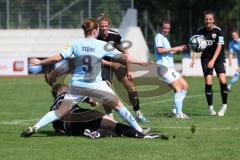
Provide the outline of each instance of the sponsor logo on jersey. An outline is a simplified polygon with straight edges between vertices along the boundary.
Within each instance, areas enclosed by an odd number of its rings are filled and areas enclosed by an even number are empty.
[[[212,35],[213,40],[214,39],[218,36],[214,33]]]

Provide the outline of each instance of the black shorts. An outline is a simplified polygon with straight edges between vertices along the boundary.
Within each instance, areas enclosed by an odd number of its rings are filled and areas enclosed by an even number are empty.
[[[64,131],[66,135],[79,136],[83,135],[83,133],[85,129],[96,130],[100,128],[101,122],[104,115],[103,113],[93,110],[88,109],[76,108],[72,110],[71,113],[67,114],[64,119],[55,121],[53,122],[53,126],[56,132],[57,131],[61,130]],[[77,115],[77,119],[73,117]]]
[[[201,63],[204,76],[211,75],[213,75],[213,69],[215,69],[216,74],[219,75],[221,73],[226,73],[225,62],[226,61],[216,61],[213,67],[214,68],[209,69],[208,66],[209,60],[201,60]]]
[[[112,69],[114,68],[108,67],[103,67],[102,70],[102,80],[105,81],[107,80],[108,81],[112,83],[113,75],[114,73],[117,78],[119,82],[120,81],[127,75],[127,69],[126,67],[122,65],[121,67],[120,67],[116,70]],[[116,61],[115,63],[117,63]]]
[[[72,136],[79,136],[83,135],[83,133],[85,129],[96,130],[100,129],[101,121],[102,121],[102,117],[98,118],[93,120],[91,120],[87,122],[71,122],[71,123],[67,125],[68,130],[70,131]]]

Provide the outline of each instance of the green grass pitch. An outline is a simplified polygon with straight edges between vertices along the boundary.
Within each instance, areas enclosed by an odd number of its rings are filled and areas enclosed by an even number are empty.
[[[190,85],[188,95],[184,103],[184,112],[191,114],[191,120],[176,120],[168,115],[172,105],[172,92],[156,97],[141,99],[141,104],[143,112],[149,117],[150,123],[142,125],[145,127],[152,126],[155,133],[167,133],[170,137],[169,141],[165,141],[158,139],[136,139],[123,137],[121,138],[104,138],[94,140],[82,137],[70,137],[54,136],[51,131],[51,126],[44,128],[38,133],[29,138],[21,138],[20,133],[39,119],[43,115],[47,112],[52,101],[51,95],[47,86],[43,80],[43,76],[35,76],[26,78],[0,78],[0,86],[1,90],[0,97],[0,159],[3,160],[67,160],[75,159],[88,160],[100,159],[109,160],[142,160],[140,159],[149,160],[218,160],[240,160],[240,155],[239,151],[240,145],[240,94],[240,83],[235,85],[229,95],[229,109],[224,117],[209,117],[204,92],[204,87],[203,78],[186,78]],[[217,80],[218,79],[214,79],[214,105],[217,112],[221,106],[221,97]],[[196,126],[196,132],[192,135],[191,128],[192,125]],[[131,107],[128,108],[132,111]]]

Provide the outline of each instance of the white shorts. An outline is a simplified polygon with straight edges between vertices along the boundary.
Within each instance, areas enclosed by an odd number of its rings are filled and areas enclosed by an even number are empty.
[[[173,68],[168,68],[168,71],[160,77],[168,84],[170,84],[181,77],[181,75]]]
[[[64,100],[70,100],[74,102],[75,103],[77,103],[84,100],[86,97],[90,97],[95,99],[103,103],[103,104],[108,103],[113,101],[115,102],[119,100],[113,91],[107,84],[105,81],[99,81],[97,82],[93,82],[93,85],[90,85],[95,87],[88,87],[90,88],[77,86],[70,85],[68,90],[65,96],[64,95]]]

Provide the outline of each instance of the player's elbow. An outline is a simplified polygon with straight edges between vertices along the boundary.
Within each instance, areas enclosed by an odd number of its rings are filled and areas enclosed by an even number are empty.
[[[159,54],[163,54],[164,52],[165,51],[161,48],[157,48],[157,53]]]

